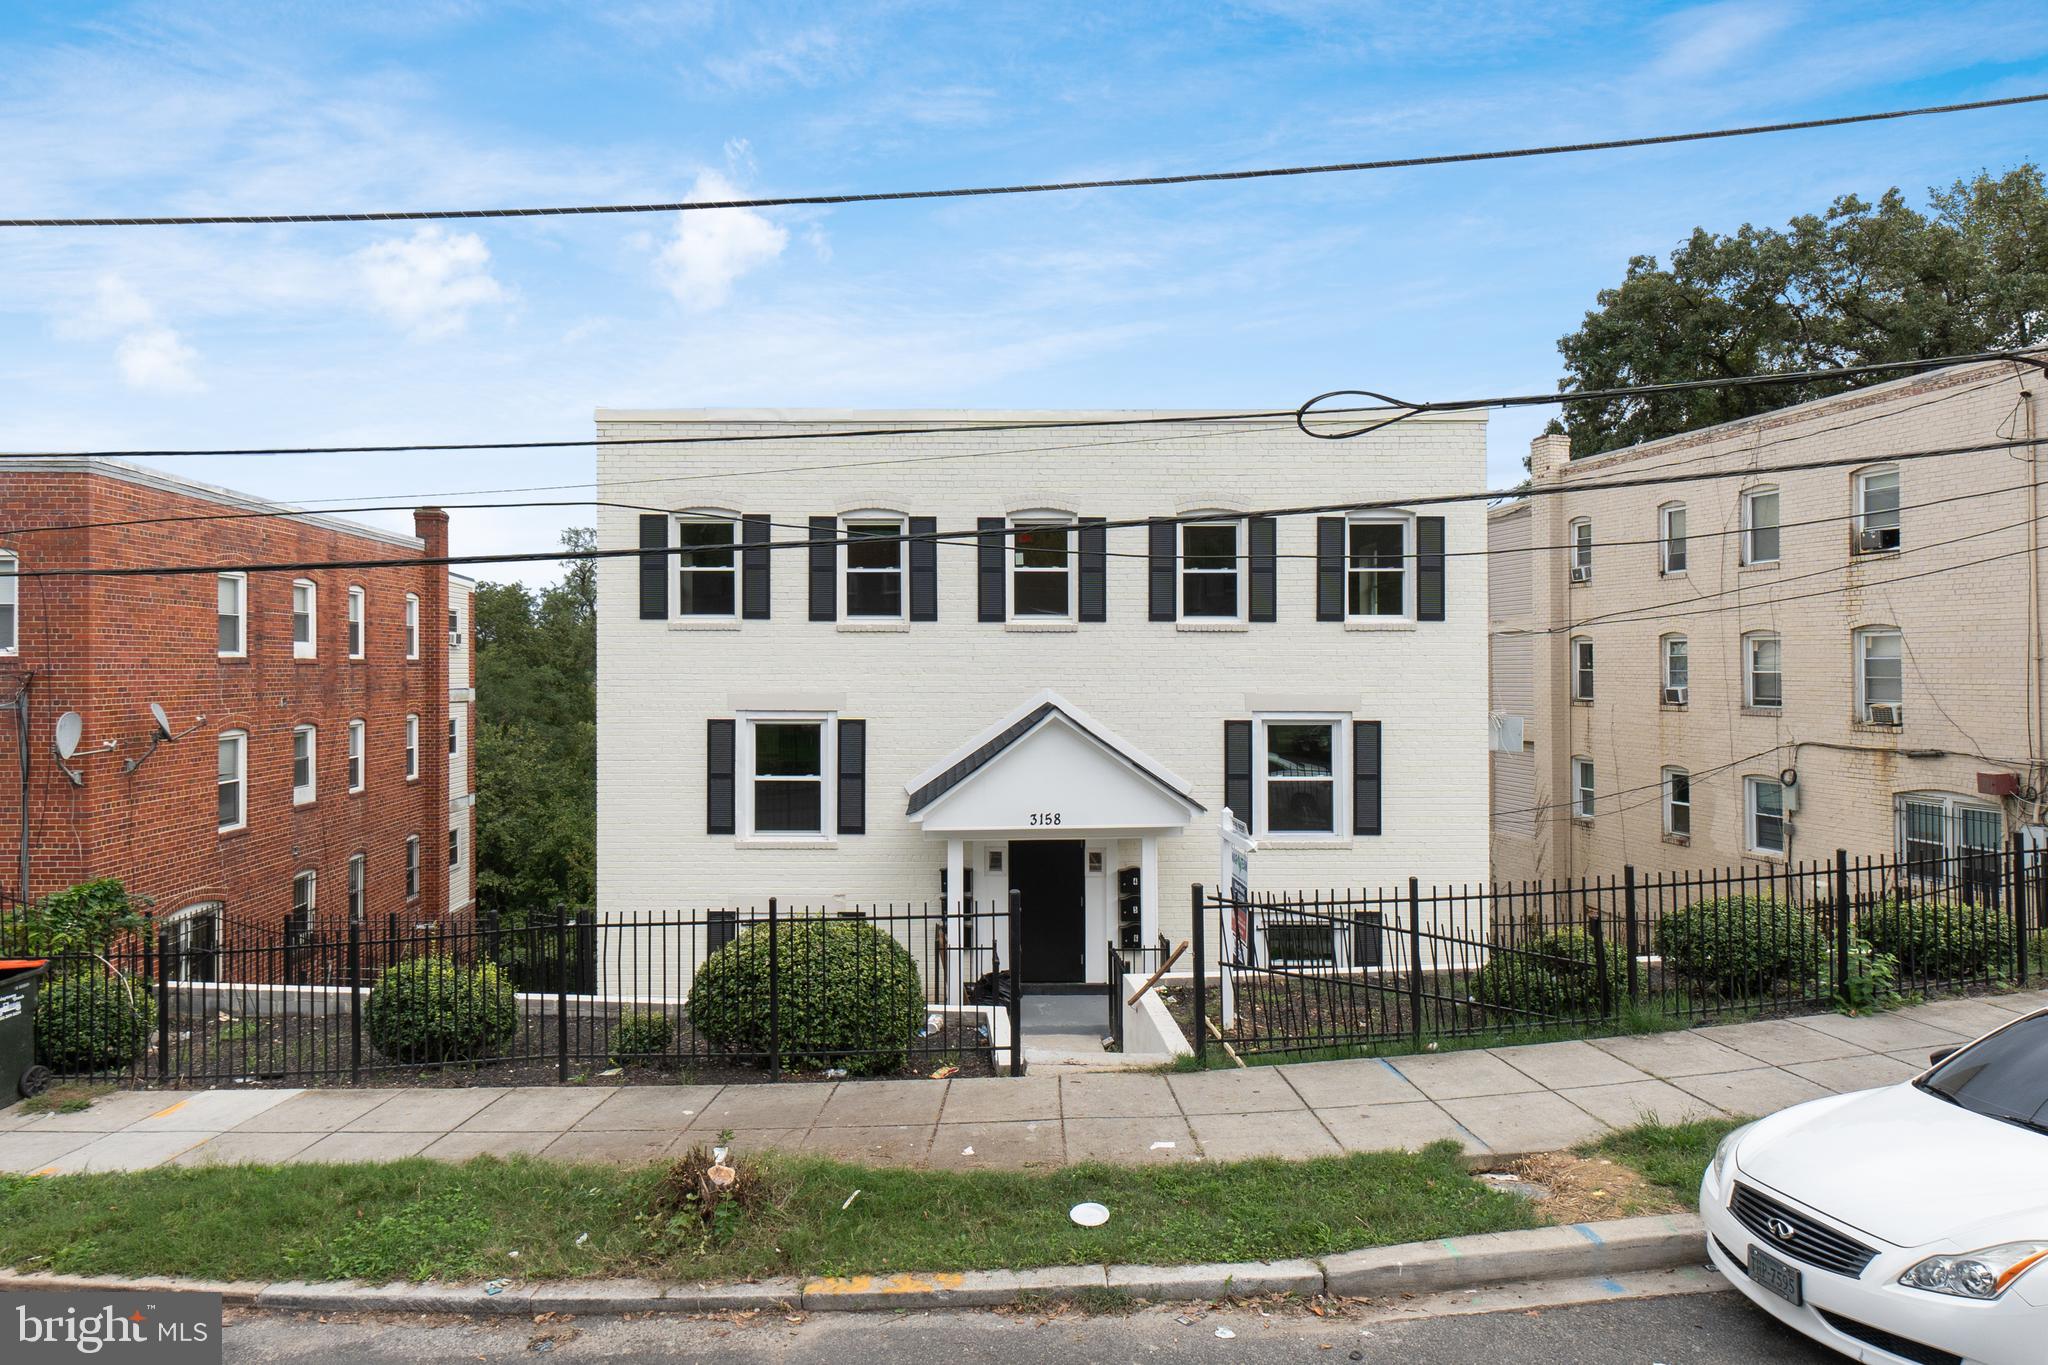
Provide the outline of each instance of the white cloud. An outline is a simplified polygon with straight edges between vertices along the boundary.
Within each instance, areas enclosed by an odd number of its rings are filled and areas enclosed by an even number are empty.
[[[195,392],[205,387],[194,369],[200,356],[175,330],[159,321],[155,307],[122,275],[105,272],[95,280],[92,301],[85,307],[57,317],[57,330],[62,336],[91,340],[117,338],[113,357],[124,382],[132,388],[160,393]]]
[[[752,209],[696,210],[678,214],[674,235],[661,250],[656,260],[657,275],[681,305],[696,312],[718,308],[729,298],[733,284],[744,275],[778,258],[788,244],[789,232]],[[722,174],[708,171],[700,173],[688,198],[696,202],[739,198],[736,186]]]
[[[507,300],[509,294],[489,272],[490,251],[475,233],[452,233],[432,224],[419,227],[410,238],[389,240],[358,250],[352,258],[376,308],[415,337],[434,337],[458,331],[465,325],[472,308]]]
[[[1781,5],[1758,3],[1753,0],[1725,0],[1677,13],[1662,23],[1663,46],[1651,69],[1658,77],[1685,80],[1701,79],[1719,73],[1761,47],[1793,23],[1796,16]]]

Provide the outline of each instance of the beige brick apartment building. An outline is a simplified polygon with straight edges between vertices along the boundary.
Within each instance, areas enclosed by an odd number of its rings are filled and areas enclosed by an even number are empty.
[[[1503,879],[1769,863],[1852,853],[1922,857],[1966,855],[2040,823],[2044,732],[2041,496],[2037,445],[1913,459],[1914,451],[2035,439],[2048,415],[2037,366],[2004,361],[1953,367],[1577,461],[1560,435],[1532,443],[1532,496],[1495,508],[1489,517],[1493,871]],[[1652,486],[1601,488],[1603,484],[1676,474],[1707,477]]]

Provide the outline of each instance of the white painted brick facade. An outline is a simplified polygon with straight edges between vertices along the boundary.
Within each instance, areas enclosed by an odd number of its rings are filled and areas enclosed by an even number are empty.
[[[1219,846],[1207,823],[1222,805],[1224,720],[1250,718],[1260,696],[1312,694],[1383,726],[1384,833],[1261,852],[1253,870],[1257,890],[1473,880],[1486,870],[1486,558],[1467,554],[1485,543],[1481,504],[1423,509],[1447,517],[1447,620],[1371,630],[1315,620],[1313,516],[1278,523],[1278,622],[1217,629],[1148,622],[1144,527],[1109,531],[1108,621],[1049,632],[976,621],[976,551],[970,540],[938,547],[939,621],[883,632],[807,620],[806,550],[772,554],[772,618],[709,629],[639,619],[636,557],[603,559],[598,568],[598,905],[605,915],[782,903],[937,902],[946,845],[907,821],[905,782],[1040,690],[1050,688],[1189,782],[1211,815],[1160,846],[1160,929],[1176,940],[1188,933],[1189,884],[1216,882]],[[776,541],[804,540],[807,517],[880,509],[936,518],[941,531],[973,530],[977,518],[1044,509],[1115,519],[1414,497],[1483,487],[1485,420],[1467,415],[1419,418],[1380,435],[1349,442],[1317,442],[1279,424],[1212,422],[1171,428],[1115,428],[667,446],[634,444],[635,438],[800,433],[855,422],[887,426],[1149,414],[599,411],[598,496],[606,502],[772,516]],[[816,848],[756,847],[706,833],[706,724],[767,693],[843,693],[839,714],[868,722],[868,832]],[[637,546],[638,512],[603,506],[597,523],[602,548]],[[1107,841],[1104,876],[1139,862],[1136,841]],[[976,846],[977,895],[1002,894]],[[1091,885],[1091,940],[1106,935]],[[854,461],[902,461],[866,468],[833,468]]]

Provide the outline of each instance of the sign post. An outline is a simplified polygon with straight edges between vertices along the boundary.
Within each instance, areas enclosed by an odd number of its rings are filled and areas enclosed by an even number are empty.
[[[1220,872],[1218,888],[1227,913],[1223,915],[1219,946],[1220,960],[1231,968],[1254,966],[1256,949],[1250,907],[1250,855],[1258,848],[1246,827],[1227,806],[1220,812],[1219,827]],[[1220,1000],[1222,1024],[1227,1031],[1235,1026],[1234,984],[1229,969],[1219,971],[1221,987]],[[1204,971],[1207,964],[1197,963],[1194,970]]]

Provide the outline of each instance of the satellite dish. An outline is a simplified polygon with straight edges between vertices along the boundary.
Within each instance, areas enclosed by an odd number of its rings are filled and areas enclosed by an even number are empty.
[[[83,724],[82,717],[75,711],[66,711],[60,715],[56,723],[55,744],[59,757],[67,761],[75,755],[82,738]]]
[[[167,740],[173,738],[173,733],[165,711],[161,705],[153,701],[148,706],[155,723],[158,735],[162,739]]]

